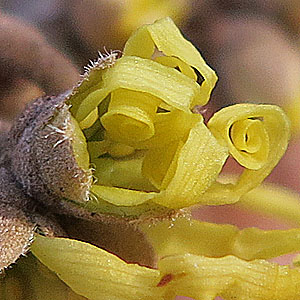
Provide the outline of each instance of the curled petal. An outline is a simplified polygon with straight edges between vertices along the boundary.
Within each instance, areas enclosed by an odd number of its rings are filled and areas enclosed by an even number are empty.
[[[195,80],[195,81],[197,80],[197,76],[194,70],[189,66],[178,58],[177,57],[163,56],[159,56],[155,58],[155,62],[156,61],[164,65],[174,68],[178,68],[182,73]]]
[[[267,133],[261,121],[257,119],[248,119],[235,122],[232,126],[230,130],[230,138],[232,143],[231,152],[232,154],[237,160],[241,165],[249,169],[253,169],[255,170],[261,168],[266,162],[270,151],[269,144],[269,138]]]
[[[204,80],[200,87],[198,96],[192,104],[195,105],[203,105],[207,103],[211,92],[215,85],[217,78],[215,73],[205,62],[195,47],[183,37],[179,30],[170,18],[165,18],[160,20],[159,20],[152,24],[143,26],[132,35],[127,42],[124,49],[124,54],[138,56],[146,58],[150,58],[152,56],[155,46],[160,51],[167,56],[179,58],[188,67],[194,68],[203,76]],[[143,48],[144,43],[148,46]]]
[[[285,114],[279,107],[271,105],[239,104],[223,109],[216,113],[209,121],[208,126],[219,142],[228,147],[230,153],[245,169],[234,186],[227,185],[215,186],[211,192],[217,197],[217,193],[223,189],[223,195],[220,197],[236,197],[237,200],[242,195],[260,184],[269,174],[276,165],[283,155],[286,149],[290,135],[290,126],[288,118]]]
[[[188,114],[183,112],[179,110],[174,110],[170,112],[161,113],[157,114],[154,123],[155,135],[149,139],[142,141],[133,143],[133,146],[137,149],[146,149],[161,148],[179,141],[179,140],[184,141],[187,137],[191,128],[198,122],[203,122],[203,117],[199,114]]]
[[[80,122],[88,116],[90,112],[94,110],[105,98],[108,94],[117,89],[121,88],[147,93],[173,107],[184,111],[189,112],[192,105],[199,92],[198,84],[194,80],[172,68],[160,64],[151,60],[133,56],[124,56],[115,63],[113,68],[96,70],[90,73],[89,77],[95,85],[91,87],[87,84],[82,84],[82,86],[74,96],[71,97],[70,102],[72,106],[71,110],[77,120]],[[98,78],[96,85],[93,77]],[[77,95],[78,92],[81,94]]]
[[[101,122],[111,138],[115,141],[120,142],[125,144],[129,144],[133,141],[142,141],[151,138],[155,133],[153,121],[160,101],[157,98],[145,93],[141,93],[124,89],[119,89],[111,93],[111,98],[107,112],[101,117]]]

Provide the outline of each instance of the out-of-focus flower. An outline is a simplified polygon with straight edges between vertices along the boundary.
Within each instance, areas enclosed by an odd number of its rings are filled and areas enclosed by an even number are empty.
[[[28,225],[36,225],[42,235],[37,235],[30,248],[35,257],[51,270],[76,293],[91,300],[104,299],[173,299],[177,294],[202,299],[212,299],[218,295],[230,300],[234,297],[246,299],[291,299],[299,296],[300,270],[268,263],[266,259],[297,250],[299,245],[299,229],[267,232],[256,229],[239,230],[234,226],[212,224],[191,220],[188,211],[182,210],[183,218],[167,218],[178,210],[197,204],[217,205],[235,203],[248,192],[258,186],[271,171],[285,152],[289,137],[289,120],[280,108],[270,105],[241,104],[225,108],[216,113],[206,125],[201,114],[193,114],[193,107],[206,105],[216,81],[216,74],[204,61],[198,51],[183,36],[169,17],[139,28],[129,39],[122,54],[115,51],[101,55],[97,61],[91,63],[78,86],[72,90],[56,97],[41,98],[28,107],[9,133],[6,155],[8,162],[0,182],[4,208],[10,205],[23,212],[23,224],[29,235],[33,232]],[[89,234],[81,235],[80,240],[69,238],[42,236],[51,235],[62,236],[83,221],[99,221],[109,224],[119,224],[120,230],[137,220],[133,233],[142,238],[147,236],[157,255],[157,265],[152,261],[148,267],[129,263],[115,256],[116,242],[110,253],[84,240]],[[245,170],[234,183],[222,183],[219,175],[228,156],[232,156]],[[11,227],[3,233],[5,242],[1,248],[15,255],[12,263],[21,252],[13,253],[17,245],[20,249],[20,239],[11,236]],[[15,203],[9,200],[12,194],[21,185],[26,202],[20,194]],[[82,220],[66,226],[70,217]],[[151,226],[145,222],[146,216],[157,223]],[[21,239],[21,246],[27,247],[31,242],[29,237],[25,243]],[[7,240],[13,240],[11,251],[7,250]],[[27,215],[34,200],[34,215]],[[3,209],[3,219],[13,225]],[[120,233],[110,239],[120,241]],[[10,265],[2,260],[1,269]],[[5,185],[10,184],[9,192],[5,193]],[[56,225],[63,231],[57,234]],[[50,210],[46,215],[42,208]]]

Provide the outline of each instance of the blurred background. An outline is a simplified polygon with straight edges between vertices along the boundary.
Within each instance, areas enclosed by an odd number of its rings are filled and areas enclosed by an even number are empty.
[[[43,94],[56,94],[72,87],[78,80],[83,68],[90,60],[96,59],[99,51],[103,52],[122,48],[132,31],[141,25],[169,15],[188,39],[199,49],[208,64],[217,72],[219,79],[207,111],[208,116],[222,107],[238,102],[272,103],[282,106],[291,118],[293,131],[291,142],[286,155],[267,180],[276,183],[300,193],[300,10],[300,0],[292,0],[137,0],[26,0],[0,0],[0,132],[4,132],[9,128],[12,121],[28,101]],[[210,208],[195,214],[205,220],[234,223],[242,227],[256,223],[262,228],[276,227],[273,222],[261,216],[250,216],[241,211],[226,207]],[[234,166],[229,164],[229,169],[234,170]]]

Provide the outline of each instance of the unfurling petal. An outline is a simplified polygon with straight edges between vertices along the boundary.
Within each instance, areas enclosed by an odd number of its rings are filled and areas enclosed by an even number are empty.
[[[204,80],[200,87],[198,96],[192,104],[195,105],[203,105],[208,102],[211,92],[215,85],[217,78],[215,73],[205,62],[195,47],[183,37],[179,30],[170,18],[164,18],[150,25],[145,25],[138,30],[130,37],[125,46],[124,53],[126,55],[131,55],[149,58],[152,56],[155,47],[165,55],[169,57],[174,57],[178,58],[189,67],[195,68],[203,76]],[[148,43],[146,47],[144,47],[144,43]]]
[[[155,99],[157,98],[174,108],[189,112],[199,92],[199,86],[194,80],[173,68],[168,67],[149,59],[146,59],[135,56],[124,56],[117,60],[113,67],[105,70],[99,69],[90,72],[89,78],[93,81],[93,77],[97,77],[98,81],[93,87],[86,86],[84,83],[78,89],[79,94],[75,94],[72,98],[72,106],[71,111],[79,122],[83,120],[113,91],[121,88],[149,94]],[[84,89],[88,89],[85,93]]]
[[[217,197],[217,191],[221,192],[223,188],[223,196],[220,192],[220,197],[234,197],[238,200],[241,195],[246,193],[260,184],[270,173],[284,154],[287,147],[290,135],[290,124],[286,115],[279,107],[271,105],[237,104],[223,109],[218,112],[212,117],[208,123],[208,127],[220,143],[227,146],[230,153],[237,162],[243,166],[245,170],[234,185],[217,185],[210,191],[214,197]],[[210,197],[209,192],[206,196]]]

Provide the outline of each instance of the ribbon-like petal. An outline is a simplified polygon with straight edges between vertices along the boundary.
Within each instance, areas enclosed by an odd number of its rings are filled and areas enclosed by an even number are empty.
[[[154,300],[162,299],[162,291],[156,287],[160,279],[160,271],[140,266],[136,264],[128,264],[123,261],[114,255],[107,252],[90,244],[74,240],[62,238],[46,238],[41,236],[37,236],[31,249],[34,255],[51,270],[57,273],[57,275],[77,293],[86,297],[91,300],[112,299],[110,300],[125,299],[139,300],[143,299]]]
[[[206,196],[217,199],[218,197],[229,198],[236,198],[236,202],[241,195],[246,193],[257,186],[267,177],[286,151],[290,135],[290,123],[283,110],[276,106],[270,105],[239,104],[224,108],[217,113],[208,121],[208,127],[220,143],[227,146],[230,153],[245,169],[235,185],[229,185],[215,184]]]

